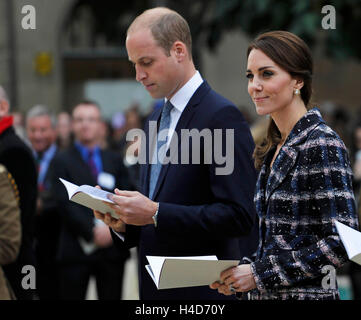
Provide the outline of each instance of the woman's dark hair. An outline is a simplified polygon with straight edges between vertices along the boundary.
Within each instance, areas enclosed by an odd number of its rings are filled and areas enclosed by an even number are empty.
[[[303,80],[304,84],[301,90],[301,97],[307,109],[308,109],[312,94],[312,83],[313,63],[311,53],[309,48],[305,42],[297,36],[287,31],[272,31],[261,34],[253,41],[252,41],[247,50],[247,59],[252,49],[257,49],[261,51],[279,66],[290,74],[294,78],[298,78]],[[266,155],[271,148],[281,140],[281,135],[274,121],[271,118],[268,128],[266,138],[258,145],[256,147],[253,155],[255,160],[255,165],[257,169],[260,169]]]

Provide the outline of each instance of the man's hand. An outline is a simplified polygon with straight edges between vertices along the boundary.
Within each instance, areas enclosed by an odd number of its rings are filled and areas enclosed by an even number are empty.
[[[152,217],[156,212],[158,206],[157,203],[151,200],[140,193],[136,191],[122,191],[118,189],[115,189],[115,196],[113,195],[110,199],[117,204],[113,204],[107,203],[108,206],[114,209],[116,213],[125,224],[141,226],[149,224],[154,224]]]
[[[119,233],[125,233],[126,227],[125,223],[120,219],[116,219],[112,217],[109,213],[104,214],[100,212],[93,210],[93,211],[95,218],[96,218],[104,222],[107,226],[111,228],[115,231]]]
[[[96,225],[93,230],[94,239],[94,243],[97,247],[101,248],[105,248],[110,246],[112,243],[112,238],[108,227],[109,226],[101,224],[103,225]]]

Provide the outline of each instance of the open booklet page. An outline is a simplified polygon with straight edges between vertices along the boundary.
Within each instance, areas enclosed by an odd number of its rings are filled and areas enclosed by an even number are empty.
[[[348,226],[337,221],[336,220],[335,224],[341,239],[348,255],[349,259],[356,263],[361,265],[361,232],[358,231]]]
[[[58,178],[64,185],[68,193],[69,200],[70,200],[94,210],[98,211],[102,213],[110,213],[113,218],[119,219],[118,215],[116,214],[114,210],[103,202],[115,203],[107,197],[112,193],[87,185],[78,186],[70,182],[65,180],[66,179]]]
[[[157,288],[162,289],[199,286],[208,285],[215,281],[219,280],[220,274],[222,271],[231,267],[238,265],[239,260],[218,260],[216,256],[204,256],[182,257],[170,257],[148,256],[147,257],[149,264],[145,266],[149,274],[152,278]]]

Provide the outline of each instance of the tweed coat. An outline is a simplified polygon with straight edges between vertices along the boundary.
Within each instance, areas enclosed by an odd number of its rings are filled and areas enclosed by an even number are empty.
[[[339,299],[337,286],[332,289],[322,285],[322,279],[326,276],[324,266],[341,267],[347,260],[347,255],[337,232],[334,221],[337,220],[353,228],[358,229],[358,223],[352,186],[352,173],[346,147],[337,134],[325,124],[318,109],[314,108],[308,111],[295,125],[278,154],[268,175],[267,172],[274,154],[275,147],[269,152],[260,171],[256,187],[255,200],[256,209],[260,218],[260,239],[256,259],[251,265],[257,288],[249,293],[250,299]]]

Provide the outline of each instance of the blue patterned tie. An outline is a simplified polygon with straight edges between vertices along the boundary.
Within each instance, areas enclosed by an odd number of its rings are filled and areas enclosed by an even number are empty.
[[[152,199],[155,188],[162,166],[162,161],[165,155],[161,155],[159,159],[158,157],[160,148],[165,144],[167,143],[167,140],[163,141],[165,140],[160,141],[158,138],[159,138],[159,133],[163,130],[168,130],[170,125],[170,113],[173,108],[173,105],[169,102],[171,101],[167,101],[163,108],[159,126],[157,142],[156,159],[154,153],[152,158],[157,160],[156,163],[155,163],[151,165],[151,169],[149,187],[149,198],[151,198]]]

